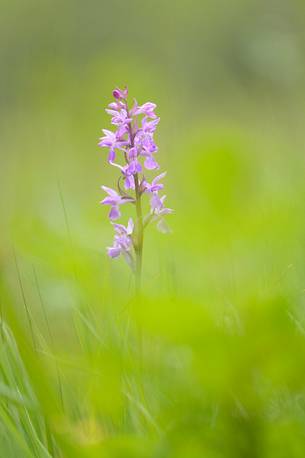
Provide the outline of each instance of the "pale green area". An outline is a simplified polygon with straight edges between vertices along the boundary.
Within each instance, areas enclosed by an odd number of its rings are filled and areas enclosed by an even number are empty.
[[[302,1],[142,1],[2,0],[0,22],[1,47],[0,98],[1,191],[0,196],[0,309],[4,322],[0,330],[0,458],[303,458],[305,453],[305,145],[305,7]],[[144,298],[142,304],[133,302],[133,278],[123,260],[109,261],[104,249],[113,240],[106,209],[99,206],[101,184],[112,185],[117,173],[106,164],[106,153],[96,147],[101,128],[110,126],[104,110],[114,86],[126,84],[139,102],[156,101],[161,120],[157,136],[160,164],[169,173],[165,181],[168,205],[176,210],[167,220],[173,232],[164,236],[151,227],[146,234],[144,257]],[[129,218],[125,207],[123,221]]]

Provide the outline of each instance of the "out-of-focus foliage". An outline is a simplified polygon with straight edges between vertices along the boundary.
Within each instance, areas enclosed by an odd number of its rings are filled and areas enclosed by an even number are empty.
[[[161,458],[304,458],[305,449],[305,267],[304,94],[305,72],[305,7],[301,1],[182,1],[65,1],[3,0],[1,5],[0,140],[1,150],[0,239],[0,457]],[[143,299],[140,304],[134,301],[132,277],[123,262],[108,261],[104,248],[112,239],[104,208],[97,205],[102,196],[99,185],[113,183],[114,173],[106,164],[106,154],[95,146],[101,129],[110,122],[102,110],[109,101],[112,87],[126,84],[138,101],[156,101],[161,119],[158,142],[160,164],[169,171],[166,180],[167,202],[176,212],[167,219],[174,232],[166,236],[148,228],[145,242]]]

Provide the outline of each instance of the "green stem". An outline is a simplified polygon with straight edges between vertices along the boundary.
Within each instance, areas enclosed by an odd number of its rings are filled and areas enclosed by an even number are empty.
[[[138,175],[137,173],[134,177],[135,183],[136,208],[137,222],[137,228],[135,245],[136,265],[135,271],[136,291],[137,296],[139,296],[141,291],[142,264],[143,248],[143,231],[144,229],[142,211],[141,196],[140,185]]]

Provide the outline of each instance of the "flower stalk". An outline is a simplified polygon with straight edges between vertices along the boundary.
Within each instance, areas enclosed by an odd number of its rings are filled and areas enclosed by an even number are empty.
[[[135,244],[136,264],[135,268],[136,282],[136,294],[139,295],[141,290],[142,270],[143,245],[144,231],[143,219],[142,214],[142,209],[141,194],[138,173],[135,176],[135,186],[136,204],[137,226],[137,236]]]

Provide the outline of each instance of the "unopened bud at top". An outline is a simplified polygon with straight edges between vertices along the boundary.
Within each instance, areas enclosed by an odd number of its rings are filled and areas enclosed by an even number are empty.
[[[113,94],[114,98],[118,99],[127,99],[128,95],[128,88],[126,87],[122,90],[118,88],[117,88],[113,90]]]

